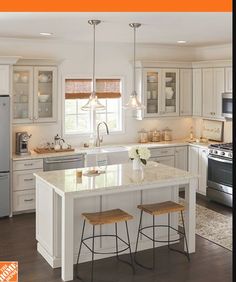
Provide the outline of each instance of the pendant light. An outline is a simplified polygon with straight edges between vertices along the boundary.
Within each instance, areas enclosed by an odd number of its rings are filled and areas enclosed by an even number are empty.
[[[99,20],[89,20],[88,23],[93,26],[93,68],[92,87],[92,91],[91,93],[88,101],[81,109],[85,111],[96,110],[105,110],[105,106],[100,103],[96,94],[96,88],[95,69],[95,29],[96,25],[100,24],[102,22]]]
[[[136,54],[136,28],[138,28],[142,25],[139,23],[130,23],[129,26],[133,28],[134,32],[134,38],[133,55],[133,90],[129,98],[128,102],[124,107],[124,109],[139,110],[140,110],[146,107],[138,100],[138,96],[136,90],[136,72],[135,68]]]

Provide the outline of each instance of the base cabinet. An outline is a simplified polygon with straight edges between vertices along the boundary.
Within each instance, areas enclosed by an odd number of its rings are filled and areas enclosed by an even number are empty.
[[[199,176],[198,181],[198,188],[197,192],[201,194],[206,195],[207,179],[208,160],[207,156],[208,152],[207,153],[207,148],[201,148],[190,146],[189,147],[189,172],[195,174],[197,174]]]
[[[22,212],[35,209],[35,178],[33,174],[43,170],[43,159],[31,159],[29,160],[25,160],[13,161],[13,172],[12,176],[13,196],[13,212]]]

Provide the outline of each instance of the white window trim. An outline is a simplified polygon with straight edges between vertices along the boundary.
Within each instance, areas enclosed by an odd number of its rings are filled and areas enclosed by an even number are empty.
[[[68,79],[83,79],[85,78],[92,79],[89,75],[85,75],[81,76],[81,75],[76,76],[76,75],[71,76],[67,75],[68,76],[63,76],[62,83],[62,90],[63,88],[62,95],[62,103],[61,107],[62,113],[61,117],[62,117],[61,123],[62,131],[62,137],[67,138],[85,137],[89,137],[92,133],[65,133],[65,80]],[[118,131],[113,131],[108,134],[111,135],[120,135],[125,134],[126,130],[125,125],[125,114],[123,106],[125,98],[124,100],[125,79],[123,76],[106,76],[104,77],[96,77],[96,79],[120,79],[121,81],[122,89],[121,102],[120,100],[121,106],[120,112],[121,116],[121,123],[122,129]],[[96,134],[96,132],[93,133]]]

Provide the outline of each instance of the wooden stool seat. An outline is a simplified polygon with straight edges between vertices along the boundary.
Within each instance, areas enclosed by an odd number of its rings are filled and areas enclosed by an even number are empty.
[[[159,215],[173,212],[177,212],[182,211],[186,208],[182,205],[171,201],[167,201],[165,202],[149,204],[138,205],[137,207],[143,211],[144,211],[152,215]]]
[[[82,213],[82,214],[89,223],[93,225],[111,224],[114,223],[121,222],[133,219],[133,216],[120,209],[112,209],[114,210],[102,211],[104,212],[88,213]]]

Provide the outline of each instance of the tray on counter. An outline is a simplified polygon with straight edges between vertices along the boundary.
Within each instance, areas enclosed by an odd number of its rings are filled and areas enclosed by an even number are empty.
[[[75,150],[75,149],[72,148],[68,149],[64,149],[56,150],[48,148],[35,148],[34,151],[39,154],[52,153],[68,152],[71,152]]]

